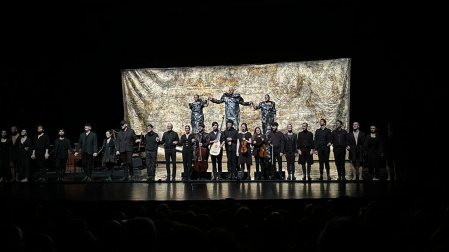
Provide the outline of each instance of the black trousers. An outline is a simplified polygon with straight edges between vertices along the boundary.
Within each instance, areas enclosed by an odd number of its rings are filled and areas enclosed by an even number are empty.
[[[166,166],[167,178],[170,178],[175,179],[176,175],[176,149],[165,149],[165,160]],[[170,162],[172,165],[172,171],[170,171]]]
[[[91,177],[92,175],[93,168],[94,164],[94,159],[93,154],[83,153],[81,157],[82,163],[82,165],[84,172],[86,176]]]
[[[55,170],[58,178],[63,178],[65,173],[67,162],[68,158],[64,158],[58,157],[59,158],[55,158],[54,164],[55,166]]]
[[[222,172],[222,163],[223,151],[220,151],[220,152],[217,156],[211,155],[212,169],[213,175],[216,176],[214,175],[220,176]]]
[[[120,158],[122,161],[122,167],[124,170],[124,177],[128,177],[128,175],[134,176],[134,172],[132,158],[133,152],[131,151],[126,151],[124,152],[120,152]]]
[[[156,176],[155,175],[155,169],[157,158],[157,152],[155,151],[146,151],[146,157],[145,157],[147,172],[147,176],[152,177]]]

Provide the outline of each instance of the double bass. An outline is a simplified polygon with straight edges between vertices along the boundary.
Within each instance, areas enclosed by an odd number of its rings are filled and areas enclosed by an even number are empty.
[[[195,149],[195,153],[194,170],[197,172],[202,172],[207,171],[208,162],[206,157],[207,151],[207,149],[201,146],[200,145],[200,144],[202,140],[202,135],[200,135],[200,138],[196,148]]]

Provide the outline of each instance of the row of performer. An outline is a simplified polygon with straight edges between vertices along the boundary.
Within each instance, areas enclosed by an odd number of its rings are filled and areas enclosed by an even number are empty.
[[[0,151],[1,176],[0,181],[17,181],[28,182],[30,158],[36,160],[39,173],[38,182],[45,182],[47,167],[45,161],[52,155],[54,156],[55,168],[58,181],[62,182],[69,152],[81,156],[82,167],[85,174],[83,181],[91,181],[95,156],[102,154],[101,162],[108,168],[110,174],[106,181],[112,181],[114,177],[114,166],[119,162],[125,174],[120,181],[131,181],[135,179],[132,159],[136,144],[144,146],[145,152],[146,181],[154,181],[158,148],[163,146],[165,158],[167,181],[176,181],[177,167],[177,148],[181,147],[183,170],[181,180],[186,181],[193,178],[206,179],[210,164],[212,164],[212,180],[222,180],[222,154],[226,151],[228,179],[243,180],[243,174],[247,173],[246,179],[251,180],[251,167],[255,162],[255,180],[269,180],[278,179],[296,180],[295,166],[297,162],[302,167],[302,180],[311,180],[311,168],[316,154],[319,164],[319,180],[331,180],[329,158],[332,146],[338,181],[346,181],[346,156],[348,151],[351,175],[351,179],[362,180],[362,166],[368,169],[368,178],[379,179],[383,160],[387,160],[386,164],[388,180],[394,176],[394,163],[389,163],[384,138],[379,135],[376,126],[370,126],[370,132],[366,134],[360,130],[358,122],[353,122],[351,132],[342,128],[343,123],[338,119],[335,123],[335,129],[331,131],[326,125],[326,119],[320,119],[320,127],[313,133],[308,130],[308,123],[302,123],[302,131],[296,134],[292,130],[292,125],[288,123],[285,134],[279,130],[277,122],[272,122],[265,135],[260,127],[256,127],[252,133],[248,131],[247,123],[241,123],[239,132],[235,129],[233,120],[227,119],[225,131],[219,130],[218,123],[213,121],[211,132],[206,132],[204,123],[198,124],[198,133],[192,133],[190,124],[184,127],[185,132],[180,136],[173,130],[173,126],[170,122],[161,136],[153,130],[153,125],[149,124],[146,127],[147,132],[139,137],[125,120],[121,121],[121,131],[107,130],[101,147],[97,145],[97,134],[91,130],[91,124],[86,124],[74,149],[65,135],[64,129],[59,129],[59,137],[55,141],[53,150],[49,151],[49,138],[42,125],[38,125],[36,135],[30,140],[27,130],[22,130],[19,135],[16,127],[12,127],[10,137],[4,129],[1,134]],[[283,157],[287,166],[283,172]]]

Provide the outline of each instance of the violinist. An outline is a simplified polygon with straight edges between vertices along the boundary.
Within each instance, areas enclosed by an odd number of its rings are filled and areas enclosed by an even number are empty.
[[[256,127],[254,131],[254,133],[251,139],[251,144],[253,147],[253,151],[252,153],[254,157],[256,168],[256,175],[255,180],[260,180],[264,178],[263,174],[264,175],[266,171],[265,160],[267,156],[267,150],[266,148],[267,144],[267,140],[265,134],[263,134],[261,129],[260,127]]]
[[[202,180],[206,179],[206,177],[208,166],[208,161],[209,151],[208,146],[210,141],[209,139],[209,135],[208,133],[204,131],[205,127],[204,123],[200,123],[198,126],[198,133],[195,134],[193,139],[192,140],[195,146],[194,163],[194,171],[198,174],[197,178]]]
[[[246,178],[247,180],[251,180],[250,172],[250,168],[252,164],[251,145],[252,134],[248,131],[247,124],[242,122],[241,127],[241,131],[238,135],[237,144],[237,149],[236,154],[238,158],[239,170],[238,174],[240,174],[239,178],[242,180],[245,169],[245,163],[246,165],[248,174]]]

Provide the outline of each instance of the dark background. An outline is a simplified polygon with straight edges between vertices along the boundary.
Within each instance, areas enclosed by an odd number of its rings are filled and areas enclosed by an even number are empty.
[[[386,121],[393,121],[405,145],[414,143],[414,133],[429,125],[428,119],[442,116],[435,110],[443,104],[443,87],[436,75],[446,71],[447,64],[440,63],[446,54],[447,14],[448,4],[427,2],[417,5],[410,4],[360,3],[356,1],[306,1],[308,2],[276,0],[244,1],[170,1],[163,3],[128,1],[77,1],[57,5],[28,3],[11,4],[1,9],[2,49],[1,127],[8,131],[12,125],[28,129],[32,138],[36,130],[36,125],[43,124],[53,143],[60,127],[65,128],[67,136],[73,143],[77,141],[85,123],[91,123],[101,142],[106,129],[117,128],[124,115],[121,76],[122,69],[254,64],[352,58],[350,108],[350,121],[360,121],[363,131],[368,132],[370,124],[376,124],[384,134]]]

